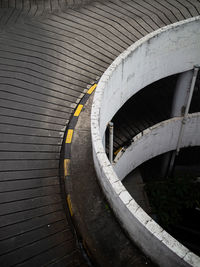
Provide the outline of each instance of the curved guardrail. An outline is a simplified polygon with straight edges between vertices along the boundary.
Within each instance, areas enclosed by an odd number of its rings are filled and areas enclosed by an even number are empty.
[[[200,16],[194,18],[179,22],[162,28],[146,36],[131,46],[118,57],[110,66],[101,78],[96,91],[93,103],[91,118],[91,126],[94,164],[100,183],[109,202],[119,220],[134,242],[150,257],[161,266],[199,266],[200,262],[200,258],[191,252],[166,232],[150,217],[146,214],[125,189],[106,156],[103,143],[105,131],[108,123],[119,109],[130,97],[149,84],[167,76],[192,69],[194,65],[200,63]]]

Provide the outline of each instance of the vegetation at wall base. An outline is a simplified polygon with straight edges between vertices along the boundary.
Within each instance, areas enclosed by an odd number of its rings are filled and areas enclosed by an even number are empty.
[[[146,184],[145,187],[150,204],[152,208],[152,213],[156,215],[159,224],[166,230],[170,231],[171,227],[178,225],[182,220],[182,215],[185,210],[194,209],[200,209],[200,183],[197,178],[185,176],[185,177],[166,178],[165,180],[160,180],[152,181]]]

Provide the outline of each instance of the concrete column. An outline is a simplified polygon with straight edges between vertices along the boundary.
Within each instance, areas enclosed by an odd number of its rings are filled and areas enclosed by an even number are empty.
[[[189,71],[184,72],[179,75],[176,86],[174,94],[172,106],[171,117],[183,116],[187,102],[188,96],[189,96],[189,92],[193,75],[193,70],[189,70]]]
[[[193,75],[193,70],[189,70],[189,71],[184,72],[179,75],[174,93],[173,101],[172,103],[171,118],[175,117],[179,117],[184,115],[184,113],[188,98],[192,79]],[[175,160],[175,151],[171,152],[169,152],[164,156],[161,169],[161,176],[165,178],[168,174],[169,166],[172,158],[174,157]]]

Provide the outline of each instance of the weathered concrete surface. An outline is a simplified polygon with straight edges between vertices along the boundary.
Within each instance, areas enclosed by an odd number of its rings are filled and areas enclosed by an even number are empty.
[[[157,156],[167,152],[175,150],[177,145],[180,130],[182,121],[182,117],[176,117],[157,124],[145,130],[141,133],[134,137],[131,144],[121,155],[116,162],[113,167],[116,173],[120,180],[122,180],[129,173],[137,167],[143,163]],[[200,146],[200,113],[194,113],[188,115],[186,122],[184,131],[181,143],[181,147],[196,146]]]
[[[132,239],[155,261],[162,266],[199,266],[200,262],[200,258],[185,247],[166,232],[145,213],[138,205],[124,187],[111,165],[106,155],[103,145],[103,141],[104,133],[108,123],[114,115],[127,100],[147,85],[164,77],[192,69],[194,65],[199,64],[200,60],[200,16],[180,22],[162,28],[146,36],[131,46],[118,57],[110,66],[101,78],[95,94],[91,117],[91,125],[94,163],[99,181],[110,204],[123,226],[129,234]],[[135,153],[142,157],[143,152],[142,148]],[[130,167],[133,162],[124,161],[125,166]],[[190,128],[187,138],[193,140]],[[192,129],[194,134],[195,125]],[[170,135],[165,138],[171,139]],[[198,134],[193,138],[199,137]],[[174,140],[176,141],[176,134]]]
[[[96,265],[101,266],[113,266],[117,267],[122,266],[135,266],[139,267],[148,266],[154,266],[139,250],[135,245],[131,243],[129,239],[121,228],[110,208],[108,203],[105,198],[98,183],[93,163],[92,152],[90,126],[90,112],[92,100],[92,96],[84,107],[84,109],[79,118],[73,138],[72,147],[71,161],[70,176],[66,182],[67,190],[71,197],[73,216],[73,220],[86,246],[91,257]]]
[[[59,176],[59,162],[60,150],[64,132],[74,108],[80,100],[89,84],[102,74],[112,61],[129,46],[140,38],[160,27],[187,18],[195,16],[200,12],[200,3],[194,0],[180,5],[180,1],[136,0],[105,1],[97,2],[93,1],[86,5],[87,1],[75,0],[0,0],[0,7],[0,172],[0,265],[6,267],[16,264],[23,266],[53,265],[58,266],[78,266],[83,264],[66,216],[63,201],[65,197],[61,189],[61,184]],[[65,9],[66,5],[73,9]]]

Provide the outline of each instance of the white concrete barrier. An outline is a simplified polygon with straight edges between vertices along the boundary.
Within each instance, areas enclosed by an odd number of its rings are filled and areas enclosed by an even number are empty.
[[[161,122],[145,130],[134,137],[129,147],[127,147],[119,157],[115,164],[113,166],[114,170],[118,177],[121,181],[133,170],[144,162],[150,159],[162,154],[176,149],[182,120],[182,117],[176,117],[171,119]],[[185,126],[183,137],[182,135],[181,147],[196,146],[200,146],[200,113],[194,113],[188,115],[186,122],[186,128]]]
[[[166,232],[143,211],[132,198],[123,185],[113,169],[106,155],[102,141],[103,136],[108,123],[120,108],[130,97],[149,84],[167,76],[192,69],[194,65],[200,63],[200,17],[198,16],[160,29],[148,35],[137,42],[130,47],[115,60],[103,75],[98,85],[94,98],[91,117],[91,126],[94,164],[99,180],[109,202],[115,213],[123,226],[133,240],[145,253],[161,266],[200,266],[200,258],[191,252]]]

